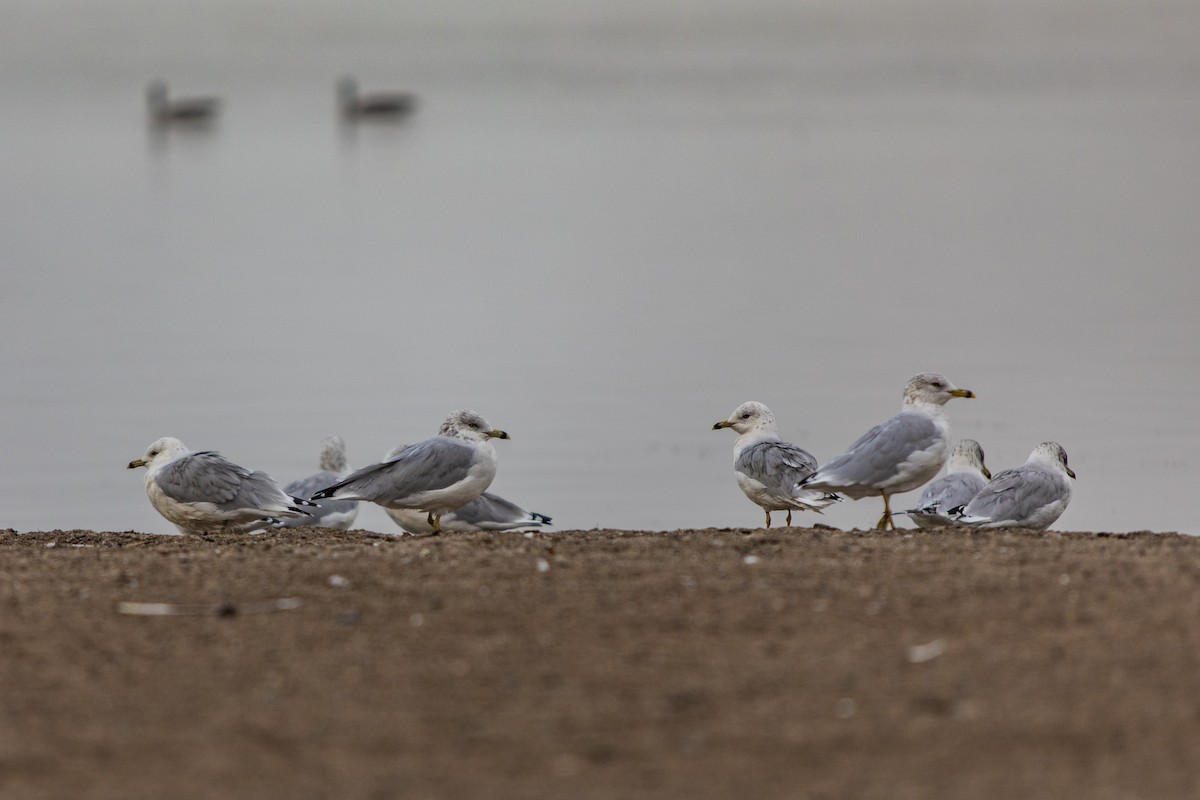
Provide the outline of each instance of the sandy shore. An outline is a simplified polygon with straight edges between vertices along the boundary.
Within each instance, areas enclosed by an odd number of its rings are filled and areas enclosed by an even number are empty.
[[[709,530],[658,533],[603,531],[402,539],[323,530],[205,539],[80,531],[0,535],[0,682],[5,724],[0,727],[0,798],[640,798],[1179,798],[1200,796],[1200,539],[1169,535],[906,532],[885,535],[802,530]],[[164,610],[121,603],[178,603]]]

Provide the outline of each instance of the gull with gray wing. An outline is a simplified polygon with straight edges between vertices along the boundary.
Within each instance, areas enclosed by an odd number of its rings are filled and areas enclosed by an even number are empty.
[[[1012,527],[1046,529],[1062,515],[1070,501],[1072,494],[1071,480],[1075,479],[1075,473],[1068,465],[1067,454],[1059,443],[1050,441],[1039,444],[1033,451],[1025,464],[999,473],[978,492],[965,506],[953,511],[962,524],[981,528]]]
[[[441,530],[446,531],[460,532],[483,531],[508,531],[551,526],[551,517],[535,512],[531,512],[497,495],[486,491],[478,497],[464,505],[443,515],[441,519]],[[431,535],[433,531],[426,515],[415,509],[384,508],[385,512],[403,531],[415,535]],[[393,458],[409,446],[402,444],[394,448],[384,456],[384,461]]]
[[[551,517],[535,512],[531,512],[495,494],[485,492],[462,507],[441,516],[441,530],[459,532],[482,531],[517,531],[551,526]],[[385,509],[386,513],[406,532],[417,535],[427,535],[433,532],[425,514],[411,509]]]
[[[344,479],[314,494],[312,500],[335,499],[369,501],[388,509],[411,509],[425,512],[433,534],[441,533],[441,516],[465,505],[479,496],[488,488],[496,473],[497,457],[491,439],[509,439],[508,434],[491,426],[474,411],[460,410],[449,414],[436,436],[409,446],[382,462],[357,470]]]
[[[130,461],[128,469],[146,466],[145,485],[149,499],[158,512],[185,534],[202,534],[210,532],[245,532],[268,524],[279,525],[281,518],[309,516],[303,507],[316,507],[314,503],[290,496],[266,473],[242,468],[214,451],[191,452],[178,438],[166,437],[152,443],[142,458]]]
[[[786,524],[792,526],[792,510],[810,510],[820,513],[823,508],[842,499],[835,494],[803,487],[802,482],[814,473],[817,467],[817,460],[803,448],[780,439],[774,415],[765,404],[751,401],[739,406],[728,419],[715,423],[712,430],[730,428],[739,434],[733,446],[735,479],[746,496],[764,510],[767,529],[771,527],[771,512],[777,510],[787,511]]]
[[[984,486],[991,476],[984,462],[984,452],[978,442],[972,439],[962,439],[951,453],[947,465],[947,473],[926,486],[915,508],[905,512],[920,528],[928,528],[959,525],[957,518],[949,514],[950,510],[962,507]]]
[[[846,452],[821,465],[814,474],[803,482],[804,487],[838,492],[854,499],[875,496],[883,497],[884,511],[875,529],[895,528],[889,504],[890,496],[920,487],[934,477],[946,462],[949,449],[949,422],[942,406],[954,397],[974,398],[974,392],[956,387],[947,379],[938,373],[922,373],[910,379],[905,388],[901,413],[872,428],[852,444]]]
[[[293,496],[307,498],[319,490],[346,477],[348,473],[345,442],[340,436],[327,436],[322,440],[319,461],[320,471],[286,485],[283,490]],[[324,527],[342,529],[349,529],[357,516],[358,508],[357,500],[331,500],[323,501],[310,517],[288,519],[283,522],[283,527]]]

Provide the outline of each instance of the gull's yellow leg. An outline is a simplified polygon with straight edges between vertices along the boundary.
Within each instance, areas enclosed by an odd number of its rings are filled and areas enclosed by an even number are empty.
[[[886,530],[888,529],[895,530],[894,523],[890,509],[889,498],[886,492],[881,492],[884,504],[884,512],[880,519],[875,527],[876,530]]]

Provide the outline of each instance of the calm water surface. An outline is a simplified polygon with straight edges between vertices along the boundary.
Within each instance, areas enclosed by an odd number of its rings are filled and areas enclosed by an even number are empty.
[[[906,378],[934,368],[980,396],[948,406],[956,435],[980,439],[993,470],[1020,463],[1040,440],[1062,442],[1080,479],[1060,529],[1200,531],[1190,503],[1200,470],[1198,420],[1200,193],[1200,6],[1184,2],[1084,3],[817,2],[529,3],[172,3],[14,0],[0,29],[0,333],[0,525],[25,530],[78,527],[170,532],[125,464],[164,434],[289,480],[313,470],[320,437],[340,433],[360,466],[400,443],[430,436],[448,411],[469,406],[509,432],[494,490],[571,528],[753,526],[762,519],[731,479],[732,434],[709,429],[745,399],[767,402],[786,436],[826,459],[897,409]],[[420,113],[402,125],[339,126],[332,85],[346,71],[368,86],[413,89],[423,97]],[[141,102],[144,83],[162,76],[179,92],[217,92],[226,102],[220,122],[209,130],[149,131]],[[832,509],[824,521],[844,527],[872,525],[880,503],[862,500]],[[359,516],[364,527],[391,532],[393,524],[374,507]]]

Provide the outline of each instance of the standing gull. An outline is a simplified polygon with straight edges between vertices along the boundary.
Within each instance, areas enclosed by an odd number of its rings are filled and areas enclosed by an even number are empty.
[[[489,439],[509,439],[508,433],[493,428],[474,411],[460,410],[450,414],[443,423],[437,436],[407,447],[383,462],[357,470],[341,481],[314,494],[311,499],[342,499],[374,502],[386,509],[412,509],[425,512],[433,534],[439,534],[441,517],[475,499],[487,489],[496,474],[497,455]]]
[[[482,531],[506,531],[549,526],[552,521],[551,517],[535,512],[531,512],[497,495],[485,491],[480,496],[459,508],[444,515],[441,520],[441,529],[445,531],[463,532]],[[385,508],[386,513],[403,531],[415,535],[430,535],[433,531],[425,515],[418,510]],[[390,460],[409,446],[402,443],[384,456],[384,461]]]
[[[309,515],[300,506],[316,506],[310,502],[289,496],[265,472],[248,470],[233,463],[214,451],[190,452],[180,440],[167,436],[151,444],[142,458],[131,461],[127,468],[147,467],[145,482],[147,494],[154,508],[183,533],[198,534],[209,532],[243,532],[268,524],[278,525],[281,518],[301,517]]]
[[[975,495],[964,507],[957,509],[959,521],[964,524],[983,528],[1006,527],[1021,527],[1045,529],[1059,518],[1069,504],[1072,494],[1071,480],[1076,477],[1074,471],[1069,467],[1065,451],[1057,442],[1043,442],[1036,447],[1024,465],[1000,472]]]
[[[739,434],[733,448],[735,477],[738,485],[749,499],[764,510],[767,528],[771,528],[771,511],[784,509],[787,513],[786,524],[791,527],[792,509],[817,511],[841,499],[835,494],[802,487],[802,482],[813,474],[817,467],[817,460],[803,448],[779,439],[774,414],[762,403],[750,401],[739,406],[728,419],[714,424],[713,430],[731,428]]]
[[[320,471],[309,476],[289,483],[284,488],[284,492],[297,497],[308,497],[320,489],[338,481],[349,473],[344,440],[338,436],[329,436],[322,439],[319,461]],[[307,526],[349,529],[357,516],[358,502],[350,500],[327,500],[309,517],[289,519],[283,522],[283,527],[298,527]]]
[[[950,510],[960,508],[974,497],[991,477],[984,463],[984,452],[978,442],[972,439],[962,439],[950,454],[945,475],[935,480],[925,487],[916,508],[904,512],[921,528],[959,525],[957,518],[950,515]]]
[[[940,471],[947,458],[949,447],[949,422],[942,406],[953,397],[975,398],[974,392],[956,387],[947,379],[938,373],[922,373],[910,379],[906,385],[901,412],[885,422],[872,428],[851,445],[846,452],[823,465],[802,484],[808,488],[838,491],[854,499],[877,495],[883,497],[884,511],[875,529],[895,528],[889,504],[889,496],[912,490],[926,483]]]

